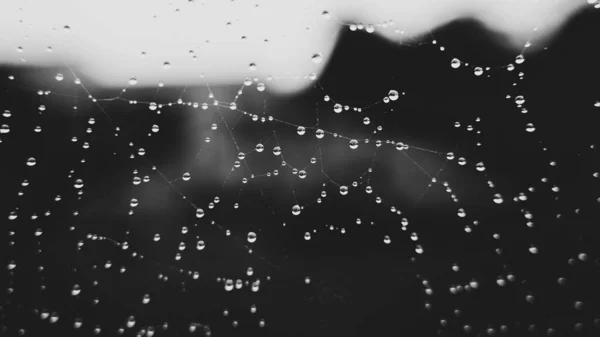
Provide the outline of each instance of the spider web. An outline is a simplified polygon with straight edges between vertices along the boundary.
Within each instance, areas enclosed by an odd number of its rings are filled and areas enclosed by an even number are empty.
[[[269,94],[269,80],[252,76],[253,66],[236,88],[214,88],[207,79],[204,86],[182,88],[159,83],[155,90],[137,89],[135,77],[125,78],[122,90],[98,88],[67,63],[61,71],[38,71],[42,83],[32,88],[27,69],[11,69],[5,90],[1,139],[5,164],[7,238],[6,296],[2,306],[2,330],[12,335],[39,335],[47,328],[74,334],[158,336],[187,334],[222,335],[329,335],[343,332],[344,320],[371,297],[402,297],[418,288],[423,296],[389,311],[404,315],[411,310],[424,317],[415,322],[433,327],[441,334],[499,335],[509,333],[591,333],[600,324],[597,309],[587,309],[587,293],[576,290],[592,288],[598,264],[594,247],[580,241],[591,220],[580,220],[575,235],[557,228],[540,231],[536,225],[562,218],[547,210],[557,206],[558,197],[543,195],[539,204],[527,204],[542,188],[559,195],[561,178],[551,173],[514,187],[497,186],[502,179],[485,161],[484,118],[457,121],[444,128],[468,134],[463,141],[432,147],[389,117],[410,106],[411,84],[396,80],[398,73],[381,80],[389,87],[364,105],[349,104],[353,96],[339,95],[313,73],[300,80],[313,82],[302,102]],[[409,50],[425,51],[461,76],[497,80],[511,109],[527,115],[528,96],[519,92],[528,64],[528,52],[539,28],[534,27],[532,37],[510,65],[481,66],[453,55],[435,33],[401,44]],[[340,23],[352,32],[392,29],[393,24]],[[598,205],[590,192],[574,211],[594,217]],[[559,261],[572,269],[552,269],[542,277],[527,268]],[[520,126],[521,133],[538,135],[537,124],[529,120]],[[477,300],[515,309],[512,315],[493,307],[477,308]],[[535,152],[548,152],[544,139],[528,140]],[[578,237],[577,244],[548,236],[549,231]],[[459,231],[468,238],[455,244],[439,242]],[[376,289],[378,285],[394,288],[379,276],[396,279],[399,292]],[[485,199],[499,209],[478,207],[473,199]],[[541,305],[559,308],[550,319]],[[599,178],[597,173],[584,166],[586,177]],[[567,314],[569,325],[551,321]],[[560,161],[542,159],[552,168],[561,166]],[[444,250],[468,252],[461,259]],[[430,222],[441,219],[448,222],[444,229]],[[466,171],[478,173],[478,178],[466,178]],[[351,261],[335,258],[352,253]],[[568,288],[555,298],[551,292]],[[596,147],[588,144],[591,159]],[[431,219],[432,208],[441,214]],[[538,312],[526,314],[532,305]],[[31,320],[44,322],[32,327]]]

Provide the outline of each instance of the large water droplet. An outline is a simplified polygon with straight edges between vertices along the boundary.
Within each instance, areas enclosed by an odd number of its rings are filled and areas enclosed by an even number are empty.
[[[455,69],[459,68],[461,65],[461,61],[459,59],[455,58],[451,61],[451,67]]]
[[[339,190],[341,195],[347,195],[348,193],[348,187],[346,186],[340,186]]]

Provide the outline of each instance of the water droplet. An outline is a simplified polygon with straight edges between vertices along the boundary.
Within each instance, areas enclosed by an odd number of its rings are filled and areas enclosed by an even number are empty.
[[[298,126],[297,130],[297,134],[302,136],[303,135],[304,135],[306,130],[305,127],[301,126]]]
[[[351,141],[350,139],[349,145],[350,149],[354,149],[353,150],[358,148],[358,141],[354,139],[352,139]]]
[[[136,321],[134,316],[129,316],[127,320],[126,326],[129,328],[132,328],[134,325],[135,327]]]
[[[515,59],[515,63],[517,64],[521,64],[524,63],[525,59],[523,55],[518,55]]]
[[[71,295],[74,296],[76,296],[80,294],[81,293],[81,289],[79,285],[77,284],[75,284],[72,289],[71,291]]]
[[[313,63],[318,64],[322,62],[323,61],[323,57],[321,53],[316,53],[312,55],[311,59]]]
[[[247,235],[247,239],[249,243],[254,243],[256,241],[257,237],[256,233],[252,232],[249,232]]]
[[[389,99],[393,101],[396,101],[399,97],[399,93],[395,90],[390,90],[388,94]]]
[[[451,67],[455,69],[459,68],[461,65],[461,61],[459,59],[455,58],[451,61]]]
[[[339,191],[340,189],[340,194],[343,195],[347,195],[348,193],[348,187],[346,186],[340,186]]]
[[[56,323],[59,319],[59,314],[57,312],[53,312],[50,317],[49,322],[52,323]]]
[[[292,208],[292,214],[297,216],[298,215],[301,213],[301,207],[298,205],[294,205]]]
[[[75,188],[79,189],[83,187],[84,186],[83,181],[82,179],[76,179],[74,186]]]
[[[282,152],[281,147],[277,146],[276,145],[273,149],[273,154],[277,156],[279,156],[281,153]]]
[[[526,126],[526,131],[532,133],[530,132],[534,132],[536,130],[535,126],[532,123],[528,123]]]
[[[343,109],[342,105],[338,103],[337,102],[334,106],[334,112],[337,113],[341,113]]]

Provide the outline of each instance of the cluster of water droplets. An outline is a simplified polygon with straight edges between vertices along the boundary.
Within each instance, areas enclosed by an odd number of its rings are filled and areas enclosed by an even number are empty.
[[[270,122],[286,126],[299,137],[315,137],[319,143],[331,137],[336,141],[345,142],[352,151],[370,151],[373,162],[363,174],[352,181],[340,182],[330,178],[323,164],[324,159],[321,147],[307,161],[307,167],[296,167],[285,160],[285,147],[280,144],[276,130],[270,138],[257,140],[251,149],[243,149],[231,131],[231,126],[222,118],[211,125],[210,132],[226,134],[238,152],[227,178],[242,170],[242,185],[254,180],[276,178],[282,170],[287,170],[305,182],[311,173],[325,178],[320,192],[310,201],[296,199],[284,212],[291,219],[301,219],[307,210],[314,207],[325,210],[332,193],[348,199],[354,194],[362,194],[372,206],[384,205],[398,220],[400,230],[358,216],[354,223],[308,227],[301,236],[304,241],[311,241],[327,230],[336,230],[343,234],[364,223],[380,226],[387,232],[378,239],[385,245],[391,245],[402,235],[412,242],[414,254],[409,258],[415,263],[427,252],[417,228],[409,228],[409,220],[403,211],[404,205],[389,204],[371,183],[376,151],[383,146],[395,148],[394,155],[407,156],[429,179],[428,189],[436,184],[446,191],[450,200],[456,204],[456,217],[465,221],[464,234],[471,235],[482,224],[478,218],[471,218],[468,206],[463,205],[449,182],[439,179],[443,166],[434,175],[426,171],[410,155],[413,150],[444,158],[444,163],[480,174],[492,190],[488,197],[498,208],[510,202],[520,206],[525,225],[532,230],[535,226],[534,211],[527,208],[527,200],[540,188],[550,185],[550,191],[560,194],[560,186],[546,177],[516,195],[504,196],[496,189],[496,183],[489,178],[487,165],[480,161],[472,162],[459,152],[420,148],[396,139],[381,138],[382,125],[373,126],[371,117],[363,117],[361,126],[373,132],[370,139],[358,139],[319,127],[298,125],[265,113],[255,113],[242,110],[236,100],[251,86],[257,86],[253,95],[260,95],[268,88],[261,79],[247,77],[232,101],[218,100],[211,92],[205,102],[189,102],[182,99],[173,102],[139,101],[124,98],[125,88],[118,97],[97,99],[70,68],[71,73],[58,73],[53,76],[56,82],[65,82],[72,78],[72,84],[84,89],[88,96],[83,98],[103,110],[102,102],[123,102],[146,105],[153,114],[183,106],[204,110],[215,109],[221,117],[228,112],[268,126]],[[159,281],[168,283],[179,275],[184,275],[183,287],[205,277],[203,271],[180,267],[175,262],[183,259],[190,251],[207,252],[212,243],[195,234],[201,226],[212,226],[242,247],[251,256],[256,243],[261,241],[261,230],[249,231],[238,237],[220,216],[220,207],[230,212],[243,206],[244,199],[222,202],[220,195],[212,196],[210,201],[200,205],[186,196],[175,183],[180,179],[187,184],[196,182],[189,169],[174,179],[168,179],[160,168],[151,162],[152,149],[130,141],[118,125],[105,113],[87,120],[83,136],[69,135],[72,142],[89,152],[79,152],[77,160],[84,165],[95,145],[89,136],[98,124],[110,125],[115,137],[129,146],[128,157],[140,167],[133,171],[132,194],[128,199],[128,216],[135,218],[136,210],[144,208],[144,198],[140,190],[144,185],[155,181],[166,185],[182,197],[183,202],[193,215],[194,223],[181,225],[182,238],[191,233],[195,238],[192,247],[183,238],[174,248],[173,262],[157,273]],[[447,268],[460,276],[454,284],[438,285],[417,273],[427,297],[423,306],[430,311],[437,304],[435,294],[442,291],[457,296],[493,287],[508,288],[520,282],[526,291],[514,290],[528,304],[535,304],[537,296],[534,288],[526,289],[526,282],[507,264],[490,283],[463,273],[459,263],[453,262]],[[108,331],[92,319],[88,322],[79,317],[70,317],[69,325],[75,330],[88,329],[95,335],[120,335],[133,328],[138,336],[153,336],[169,330],[170,322],[155,322],[140,327],[134,314],[121,317],[120,327],[115,331]],[[242,276],[223,275],[209,281],[219,283],[226,294],[246,289],[258,294],[272,279],[270,275],[255,275],[254,266],[247,266]],[[134,229],[124,230],[126,239],[119,239],[88,232],[74,244],[75,254],[81,254],[83,246],[107,244],[115,246],[132,263],[141,263],[145,258],[127,239]],[[381,105],[400,103],[405,93],[392,88],[368,107],[354,107],[334,100],[319,86],[324,93],[322,113],[331,113],[342,119],[345,113],[368,111]],[[80,200],[85,199],[87,169],[83,166],[67,172],[75,192],[75,200],[71,200],[70,190],[55,195],[54,202],[59,203],[68,198],[73,204],[68,206],[72,217],[79,217]],[[514,72],[525,62],[526,49],[532,44],[528,41],[522,53],[516,56],[514,63],[498,68],[471,65],[453,57],[448,57],[450,67],[459,71],[470,69],[475,77],[488,76],[495,70]],[[3,311],[21,304],[12,302],[10,295],[21,287],[14,281],[20,272],[31,266],[20,266],[18,255],[9,250],[6,271],[8,282]],[[511,321],[481,327],[468,322],[458,324],[458,330],[467,333],[477,333],[493,336],[515,329]],[[259,174],[251,173],[249,159],[256,156],[267,156],[269,152],[280,160],[281,165],[268,172]],[[14,223],[35,223],[39,216],[35,213],[22,212],[26,201],[17,198],[5,218]],[[103,285],[96,280],[70,284],[69,296],[82,301],[86,292],[96,293]],[[457,328],[452,322],[461,322],[462,309],[454,308],[439,320],[439,328],[450,333]],[[60,310],[34,306],[25,308],[52,325],[61,319]],[[34,176],[31,170],[43,170],[46,165],[52,165],[47,158],[26,155],[24,164],[25,176]],[[478,135],[475,145],[483,148],[481,117],[465,125],[457,121],[453,127]],[[13,132],[10,125],[11,110],[5,108],[0,129],[0,140],[8,145]],[[364,30],[369,33],[394,26],[392,21],[379,24],[347,24],[351,31]],[[190,322],[185,326],[190,333],[200,332],[207,336],[212,334],[209,322]],[[515,108],[526,117],[527,112],[525,95],[506,95],[507,99],[514,100]],[[27,327],[2,320],[2,331],[27,335]],[[589,263],[590,255],[581,250],[566,262],[570,265]],[[20,244],[15,238],[21,229],[9,224],[7,244],[11,248]],[[572,330],[580,331],[589,325],[598,327],[600,318],[595,315],[589,323],[575,320]],[[499,257],[503,254],[501,244],[503,237],[499,230],[491,235],[498,245],[490,247]],[[38,245],[44,240],[52,240],[41,227],[33,231]],[[20,184],[19,198],[35,187],[26,178]],[[109,270],[118,265],[106,258],[99,267],[95,263],[91,268]],[[151,307],[154,303],[151,293],[145,293],[137,301]],[[544,254],[544,250],[531,243],[526,252],[533,256]],[[567,287],[569,275],[560,275],[555,282],[557,287]],[[533,134],[537,129],[532,121],[525,120],[523,130]],[[255,325],[264,329],[269,318],[256,315]],[[163,127],[157,123],[151,125],[148,137],[163,131]],[[572,306],[576,311],[585,308],[584,300],[572,299]],[[316,52],[309,58],[316,64],[323,63],[323,53]],[[48,102],[37,107],[36,114],[47,113],[52,104]],[[157,232],[149,239],[159,245],[165,235]],[[313,278],[303,275],[299,283],[309,285]],[[130,270],[124,264],[118,267],[119,274],[127,274]],[[234,329],[240,326],[239,319],[232,318],[229,323]],[[38,95],[43,99],[54,92],[38,90]],[[130,88],[137,85],[137,78],[131,77],[127,82]],[[228,308],[221,308],[222,316],[228,317],[232,314]],[[549,336],[557,329],[551,325],[544,328]],[[253,303],[249,308],[250,314],[257,314],[257,306]],[[258,64],[249,62],[249,72],[256,71]],[[162,66],[167,72],[171,67],[170,61],[164,61]],[[41,265],[37,269],[41,275],[50,272]],[[45,281],[42,275],[39,282],[41,288],[46,291]],[[331,13],[323,10],[323,19],[331,19]],[[94,295],[90,302],[96,306],[100,300]],[[9,80],[18,84],[19,79],[11,74]],[[548,166],[557,167],[558,163],[551,159]],[[529,324],[528,331],[536,331],[535,324]],[[48,218],[53,211],[45,210],[42,214]],[[34,133],[43,132],[42,127],[34,127]],[[216,137],[206,136],[205,142],[209,143]],[[592,179],[599,178],[599,172],[592,172]],[[43,252],[39,247],[35,249],[37,256]],[[439,47],[440,52],[448,53],[445,47]],[[75,224],[67,228],[74,233]],[[157,86],[161,88],[166,85],[161,81]],[[17,47],[17,52],[22,53],[23,47]],[[524,78],[522,71],[516,77]],[[587,0],[597,7],[596,1]],[[428,42],[436,46],[437,40]],[[600,108],[600,101],[593,105]]]

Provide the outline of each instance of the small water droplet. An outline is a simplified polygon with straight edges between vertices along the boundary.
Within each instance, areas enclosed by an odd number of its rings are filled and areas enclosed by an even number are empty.
[[[316,53],[312,55],[311,59],[313,63],[317,64],[322,63],[323,59],[323,55],[320,53]]]

